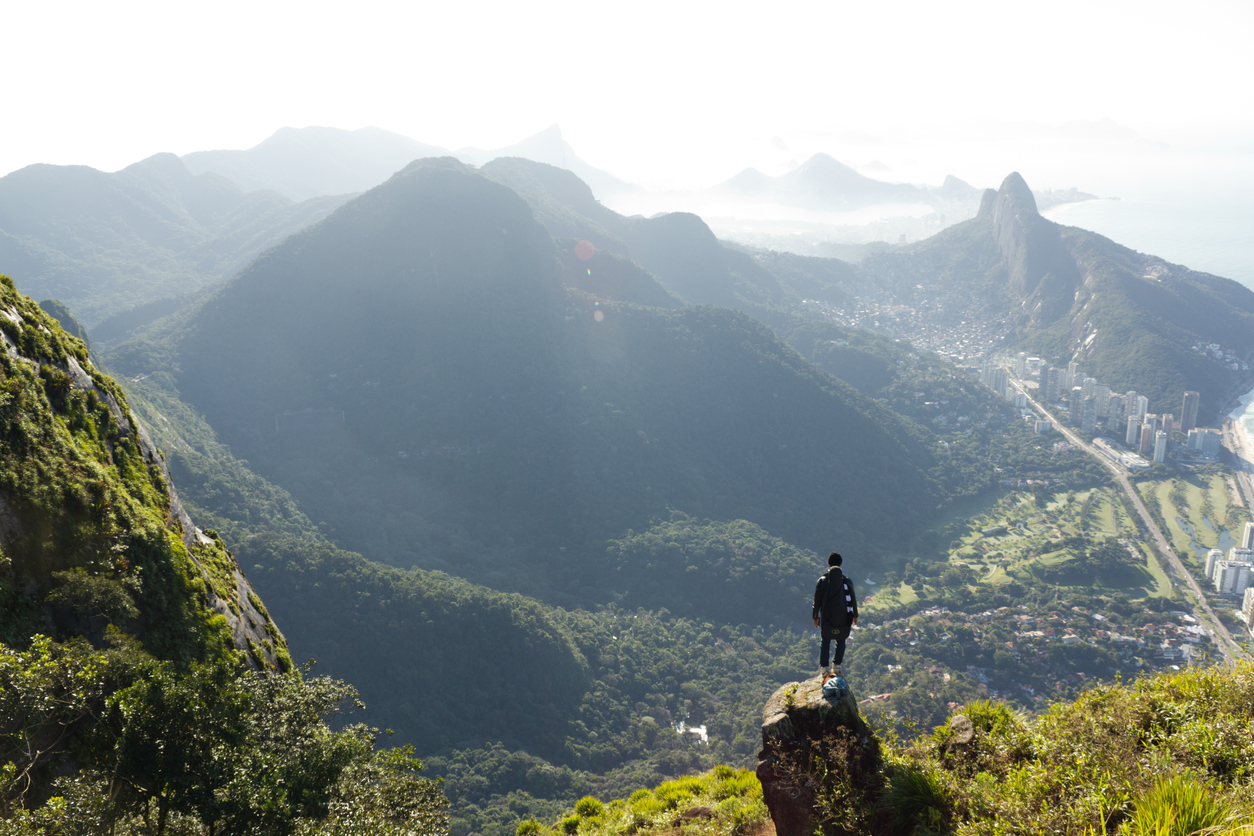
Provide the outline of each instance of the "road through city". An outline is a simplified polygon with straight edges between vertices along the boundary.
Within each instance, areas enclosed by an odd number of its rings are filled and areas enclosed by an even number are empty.
[[[1069,429],[1061,425],[1054,416],[1033,398],[1021,381],[1012,375],[1010,379],[1015,389],[1024,394],[1033,410],[1052,423],[1069,442],[1091,455],[1108,468],[1131,502],[1161,554],[1167,562],[1165,569],[1176,586],[1186,590],[1186,602],[1192,606],[1194,617],[1212,633],[1217,647],[1228,665],[1249,658],[1210,606],[1203,591],[1192,574],[1188,571],[1151,515],[1123,469],[1103,456]]]

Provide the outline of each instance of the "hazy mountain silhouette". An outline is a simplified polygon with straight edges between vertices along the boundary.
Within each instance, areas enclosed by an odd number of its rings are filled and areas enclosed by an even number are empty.
[[[246,194],[225,178],[214,174],[194,175],[173,154],[159,154],[110,174],[84,166],[32,165],[0,178],[0,270],[12,274],[22,291],[38,298],[54,297],[65,303],[88,328],[115,311],[201,287],[234,273],[259,252],[331,211],[345,199],[341,197],[318,198],[297,204],[271,190]]]
[[[479,167],[499,157],[519,157],[565,169],[573,173],[589,187],[599,199],[635,190],[634,186],[608,173],[592,166],[580,158],[562,136],[559,126],[555,124],[543,131],[510,146],[489,151],[472,148],[464,148],[457,151],[454,156],[465,162]]]
[[[182,158],[190,170],[196,173],[212,172],[225,176],[246,191],[271,189],[298,201],[322,195],[358,193],[373,188],[416,159],[450,156],[448,149],[427,144],[373,126],[351,131],[328,127],[284,128],[251,149],[191,152]],[[633,186],[584,162],[564,139],[556,125],[513,145],[493,151],[467,147],[450,154],[476,167],[499,157],[522,157],[571,170],[601,196],[633,190]]]
[[[211,172],[225,176],[246,192],[270,189],[295,200],[304,200],[315,196],[357,193],[374,187],[415,159],[447,155],[446,149],[422,143],[401,135],[375,127],[367,127],[352,131],[328,127],[284,127],[256,146],[245,150],[215,150],[194,152],[181,157],[189,170],[195,173]]]

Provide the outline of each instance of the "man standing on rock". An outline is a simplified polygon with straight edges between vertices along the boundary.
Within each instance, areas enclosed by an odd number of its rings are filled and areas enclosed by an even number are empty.
[[[815,627],[821,627],[820,676],[842,676],[841,666],[848,636],[858,617],[856,597],[851,580],[844,576],[841,568],[842,556],[834,551],[828,558],[829,571],[818,579],[815,590],[812,616]],[[836,646],[832,669],[828,670],[830,645],[834,638]]]

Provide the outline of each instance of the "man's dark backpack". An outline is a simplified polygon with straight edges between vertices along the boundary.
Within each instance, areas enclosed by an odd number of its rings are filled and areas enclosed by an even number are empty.
[[[831,629],[842,630],[848,624],[849,618],[845,593],[843,574],[839,568],[833,566],[827,574],[827,585],[821,611],[823,624]]]

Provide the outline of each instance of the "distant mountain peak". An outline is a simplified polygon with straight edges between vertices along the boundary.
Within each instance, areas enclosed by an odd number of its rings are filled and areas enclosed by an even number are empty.
[[[999,203],[1004,201],[1012,205],[1018,212],[1027,212],[1032,215],[1039,215],[1035,198],[1024,178],[1017,172],[1011,172],[1004,180],[998,191],[998,199]]]
[[[737,174],[724,183],[724,187],[742,194],[763,194],[769,191],[772,178],[755,168],[747,168]]]
[[[833,173],[848,176],[863,177],[854,168],[841,162],[828,154],[819,151],[807,159],[796,171],[811,174],[826,174]]]

